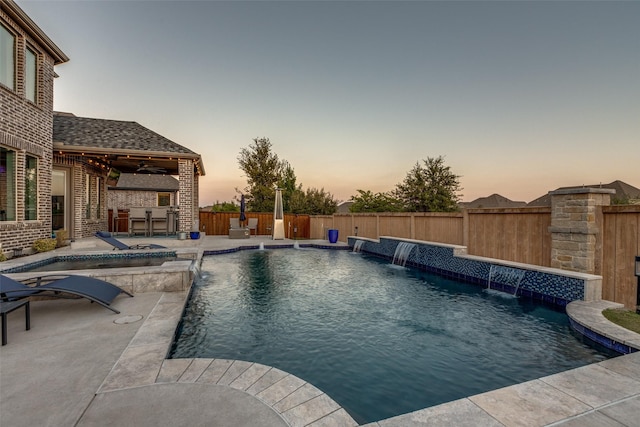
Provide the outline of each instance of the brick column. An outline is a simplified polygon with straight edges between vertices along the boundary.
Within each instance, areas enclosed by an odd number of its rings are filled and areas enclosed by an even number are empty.
[[[615,190],[598,188],[579,188],[553,191],[549,193],[551,197],[552,214],[549,230],[551,234],[551,267],[596,275],[599,265],[598,257],[601,252],[601,212],[599,207],[610,205],[611,194],[615,194]]]
[[[178,161],[179,177],[179,193],[180,205],[178,230],[187,232],[192,230],[194,223],[194,170],[193,161],[189,159],[181,159]]]

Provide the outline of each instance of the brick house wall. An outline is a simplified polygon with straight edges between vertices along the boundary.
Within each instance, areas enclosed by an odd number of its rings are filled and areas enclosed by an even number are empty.
[[[13,254],[13,250],[19,251],[32,245],[34,240],[49,237],[51,233],[51,180],[52,160],[53,82],[55,77],[54,66],[56,59],[30,35],[29,31],[18,24],[8,13],[4,5],[0,12],[0,23],[15,36],[15,88],[0,85],[0,146],[15,152],[16,168],[16,204],[15,221],[0,221],[0,242],[4,253]],[[24,177],[26,156],[37,157],[37,216],[35,220],[25,220],[25,182]],[[25,51],[27,47],[36,53],[37,69],[37,89],[35,103],[26,98],[24,65],[25,61]],[[7,198],[7,188],[6,183],[1,190]]]
[[[175,206],[177,203],[175,192],[132,190],[122,190],[110,189],[107,193],[108,200],[107,205],[109,209],[127,209],[131,207],[153,207],[158,206],[158,193],[169,194],[170,200],[169,206]]]

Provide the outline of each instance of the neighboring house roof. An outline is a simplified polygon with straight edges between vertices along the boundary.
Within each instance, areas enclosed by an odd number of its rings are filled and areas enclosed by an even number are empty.
[[[149,191],[171,192],[175,192],[179,190],[179,181],[172,176],[166,175],[134,174],[128,174],[124,173],[120,175],[116,186],[109,186],[109,190],[126,190]]]
[[[625,199],[632,200],[640,200],[640,189],[639,189],[621,181],[617,180],[607,184],[584,185],[580,186],[561,187],[556,190],[561,190],[581,188],[598,188],[613,189],[617,192],[612,196],[612,200],[617,199],[621,200]],[[540,206],[551,206],[551,194],[546,194],[530,202],[527,206],[535,207]]]
[[[348,213],[350,212],[350,208],[353,204],[355,202],[351,201],[345,201],[338,204],[336,212],[339,213]]]
[[[460,203],[461,206],[468,209],[477,208],[516,208],[523,207],[527,205],[527,203],[523,201],[513,201],[505,197],[498,194],[493,194],[489,196],[476,199],[471,202],[466,202]]]
[[[162,173],[173,175],[178,175],[178,158],[191,159],[200,174],[204,175],[204,167],[200,155],[187,148],[172,141],[136,122],[78,117],[70,113],[54,112],[53,123],[53,140],[54,150],[66,153],[84,153],[102,158],[113,167],[124,173],[133,173],[139,171],[143,165],[156,167],[162,169]]]
[[[0,2],[0,10],[6,13],[28,33],[54,60],[54,66],[69,61],[69,59],[64,53],[35,23],[13,0],[4,0]]]

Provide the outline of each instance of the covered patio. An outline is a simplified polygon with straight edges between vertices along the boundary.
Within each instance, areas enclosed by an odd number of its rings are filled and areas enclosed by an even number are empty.
[[[199,177],[205,174],[201,155],[168,139],[135,122],[78,117],[72,114],[55,112],[53,124],[53,165],[54,169],[53,186],[58,194],[51,194],[54,201],[54,213],[62,217],[57,222],[59,228],[71,229],[70,238],[90,237],[95,231],[109,229],[109,220],[106,191],[108,185],[114,185],[121,173],[142,174],[154,176],[168,175],[176,177],[179,181],[177,231],[191,231],[197,222],[199,207]]]

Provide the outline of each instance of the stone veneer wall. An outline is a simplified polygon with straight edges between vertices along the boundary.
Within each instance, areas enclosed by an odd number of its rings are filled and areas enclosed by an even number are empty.
[[[514,294],[515,290],[519,295],[562,307],[575,300],[595,300],[600,299],[602,279],[598,276],[567,272],[561,270],[466,255],[466,247],[403,239],[381,237],[379,241],[349,236],[348,241],[349,246],[353,246],[357,240],[364,240],[360,251],[392,260],[397,247],[402,242],[408,242],[416,245],[407,258],[407,265],[447,277],[486,287],[491,276],[491,288]],[[502,274],[496,274],[497,269],[501,270]]]
[[[615,191],[610,189],[586,188],[572,189],[558,190],[550,193],[552,201],[551,225],[549,229],[552,238],[551,247],[551,267],[593,274],[601,271],[599,261],[602,251],[601,233],[602,215],[600,206],[610,206],[610,200]]]
[[[170,197],[170,206],[176,206],[176,193],[172,192],[158,191],[128,190],[118,190],[110,189],[107,193],[108,200],[107,205],[109,209],[127,209],[131,207],[136,207],[140,206],[147,207],[154,207],[158,205],[158,193],[169,193]]]
[[[16,40],[16,62],[15,89],[0,85],[0,145],[16,151],[16,164],[17,168],[16,185],[17,200],[16,209],[16,221],[0,221],[0,243],[3,251],[11,254],[13,249],[20,250],[31,245],[34,240],[49,237],[51,232],[51,192],[53,101],[54,59],[14,21],[6,14],[0,10],[0,22],[13,33],[17,35]],[[24,169],[26,154],[38,158],[38,187],[37,220],[25,221],[24,216]],[[26,100],[24,70],[26,45],[37,53],[38,74],[36,103]]]

